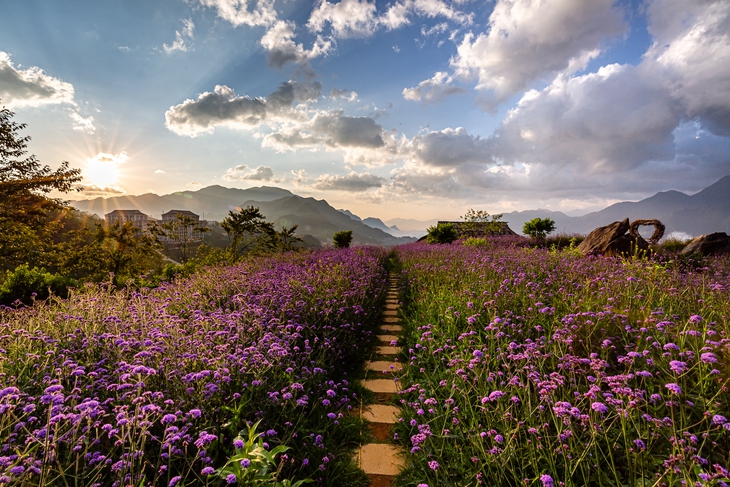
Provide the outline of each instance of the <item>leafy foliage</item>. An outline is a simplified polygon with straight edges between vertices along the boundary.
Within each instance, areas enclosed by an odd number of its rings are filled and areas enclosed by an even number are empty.
[[[187,262],[191,256],[193,250],[200,242],[204,233],[209,232],[209,229],[203,225],[193,217],[178,212],[175,219],[159,224],[155,224],[151,229],[152,234],[159,238],[161,238],[171,247],[176,251],[175,257],[178,257],[183,264]]]
[[[480,229],[484,229],[487,234],[499,233],[502,227],[502,222],[503,214],[498,214],[490,215],[486,210],[475,210],[470,208],[464,215],[460,217],[463,221],[461,227],[464,233],[470,235],[475,233]]]
[[[14,113],[3,107],[0,111],[0,269],[12,269],[24,262],[39,263],[50,252],[53,234],[62,226],[61,220],[67,210],[63,201],[47,196],[51,191],[68,192],[74,188],[74,184],[81,180],[80,169],[70,169],[66,161],[56,170],[41,164],[35,155],[27,155],[27,147],[30,137],[19,134],[27,125],[11,121]]]
[[[523,229],[523,233],[535,239],[543,239],[556,228],[555,223],[551,218],[541,218],[537,217],[525,222]]]
[[[352,234],[352,230],[347,230],[345,231],[340,231],[335,233],[333,237],[333,245],[337,248],[347,248],[351,245],[353,238]]]
[[[10,305],[19,300],[25,304],[29,304],[36,299],[47,299],[52,292],[55,296],[67,297],[68,293],[68,287],[74,284],[73,280],[67,277],[54,273],[47,272],[44,268],[29,268],[28,264],[24,264],[19,266],[13,271],[6,274],[4,282],[0,284],[0,304]]]
[[[432,226],[427,229],[427,242],[431,244],[449,244],[457,240],[458,236],[453,224],[449,223],[440,223],[435,226]]]
[[[229,251],[230,263],[239,262],[242,257],[250,253],[263,253],[273,251],[277,246],[278,240],[274,224],[266,221],[265,217],[257,207],[249,206],[239,211],[231,210],[226,218],[221,222],[221,226],[228,234],[230,244]]]

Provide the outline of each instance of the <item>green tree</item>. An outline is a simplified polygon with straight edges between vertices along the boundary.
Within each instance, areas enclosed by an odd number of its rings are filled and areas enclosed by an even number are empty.
[[[304,242],[302,238],[294,234],[299,226],[296,224],[289,228],[283,226],[281,231],[277,233],[279,246],[280,250],[284,251],[295,250],[298,248],[295,244]]]
[[[111,273],[113,283],[119,287],[129,279],[133,279],[143,275],[159,273],[162,267],[162,256],[159,243],[155,237],[142,231],[130,222],[121,225],[117,222],[109,226],[98,224],[93,231],[83,230],[76,233],[74,241],[69,242],[68,253],[62,264],[64,272],[75,277],[99,281],[106,279]]]
[[[237,262],[244,256],[250,253],[270,252],[276,248],[278,239],[273,223],[268,222],[257,207],[249,206],[239,211],[230,210],[228,215],[221,223],[221,227],[227,232],[229,239],[229,257],[231,262]]]
[[[543,239],[556,228],[555,223],[551,218],[541,218],[537,217],[525,223],[523,227],[523,233],[535,239]]]
[[[15,113],[3,107],[0,111],[0,269],[13,269],[20,263],[29,262],[35,265],[44,265],[46,259],[51,253],[54,234],[62,227],[63,214],[69,210],[62,200],[47,196],[53,191],[65,193],[74,189],[74,185],[81,180],[80,169],[70,169],[67,162],[63,162],[59,168],[55,170],[41,164],[35,155],[27,155],[27,145],[31,136],[21,136],[20,131],[26,128],[26,124],[18,123],[11,120]]]
[[[334,234],[333,239],[333,245],[337,248],[347,248],[351,245],[353,238],[353,234],[352,230],[342,230],[344,231],[339,231]]]
[[[178,212],[175,219],[159,224],[154,224],[150,230],[152,234],[162,239],[164,244],[167,245],[176,251],[175,257],[179,257],[181,263],[186,263],[189,259],[193,250],[201,243],[203,233],[210,231],[204,225],[200,225],[199,221],[192,217]]]
[[[484,235],[498,234],[502,228],[502,222],[503,214],[498,214],[490,215],[486,210],[476,210],[470,208],[463,216],[459,217],[464,221],[460,225],[463,230],[463,234],[473,237],[479,236],[479,234]]]
[[[427,242],[431,244],[450,244],[458,238],[457,232],[452,223],[440,223],[435,226],[432,226],[427,229]]]

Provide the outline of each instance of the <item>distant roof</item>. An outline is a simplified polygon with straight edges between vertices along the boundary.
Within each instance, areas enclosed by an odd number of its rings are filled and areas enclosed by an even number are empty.
[[[136,209],[130,209],[124,210],[116,209],[111,212],[104,215],[106,216],[113,215],[127,215],[138,214],[142,215],[147,216],[147,215]]]
[[[200,216],[191,211],[187,210],[174,210],[174,209],[162,214],[164,215],[163,216],[171,214],[179,214],[197,217]]]

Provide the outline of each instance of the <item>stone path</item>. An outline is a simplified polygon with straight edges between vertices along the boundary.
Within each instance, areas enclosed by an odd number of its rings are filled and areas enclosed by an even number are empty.
[[[405,455],[401,448],[390,443],[393,437],[393,426],[397,421],[400,409],[389,404],[399,389],[399,382],[395,380],[403,369],[403,365],[397,361],[396,356],[401,350],[397,345],[398,336],[401,331],[398,315],[398,303],[397,278],[390,278],[384,320],[379,337],[382,346],[377,347],[374,355],[366,365],[366,376],[362,382],[365,387],[375,394],[375,404],[360,406],[360,417],[367,421],[369,430],[374,439],[373,443],[362,445],[357,453],[358,466],[367,473],[371,481],[371,487],[390,487],[396,476],[405,466]]]

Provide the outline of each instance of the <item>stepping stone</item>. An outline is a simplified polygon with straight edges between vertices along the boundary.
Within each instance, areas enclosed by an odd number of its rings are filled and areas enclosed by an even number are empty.
[[[367,369],[373,371],[382,373],[384,372],[389,373],[393,373],[402,371],[402,364],[398,362],[380,361],[372,361],[367,364]]]
[[[397,311],[399,307],[397,304],[386,304],[385,309],[387,311]]]
[[[397,310],[387,309],[383,312],[384,316],[388,316],[397,317],[398,315],[398,314]]]
[[[361,382],[364,387],[374,393],[393,394],[397,393],[399,389],[398,383],[392,379],[368,379]]]
[[[380,327],[380,331],[381,330],[389,332],[401,332],[403,328],[399,325],[383,325]]]
[[[371,444],[363,445],[358,452],[358,463],[361,469],[370,475],[387,476],[393,477],[399,474],[406,464],[402,454],[402,450],[392,445],[391,444]]]
[[[398,355],[401,350],[400,347],[386,346],[380,346],[375,348],[375,353],[378,355]]]
[[[385,404],[372,404],[362,411],[361,418],[366,420],[368,423],[367,427],[371,435],[376,439],[378,443],[386,443],[392,439],[393,435],[393,425],[397,422],[400,411],[397,407]]]
[[[362,418],[372,423],[385,424],[395,424],[399,416],[400,408],[389,405],[373,404],[367,406],[362,413]]]
[[[397,341],[399,337],[395,335],[386,334],[384,335],[378,335],[378,339],[383,342],[389,343],[393,341]]]
[[[387,316],[383,318],[383,322],[387,324],[395,324],[400,323],[400,319],[397,317],[387,317]]]

